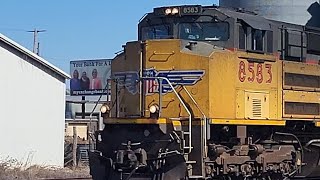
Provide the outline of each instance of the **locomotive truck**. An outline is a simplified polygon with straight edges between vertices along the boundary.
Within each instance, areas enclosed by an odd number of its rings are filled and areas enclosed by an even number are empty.
[[[103,130],[96,133],[96,149],[90,153],[90,168],[93,179],[107,179],[111,180],[126,179],[174,180],[181,179],[284,179],[294,177],[312,177],[319,176],[320,114],[320,67],[318,63],[320,52],[320,29],[264,19],[253,12],[242,9],[233,9],[214,6],[188,5],[156,8],[141,19],[138,26],[138,41],[125,43],[123,51],[112,60],[112,104],[101,106],[101,112],[105,126]]]

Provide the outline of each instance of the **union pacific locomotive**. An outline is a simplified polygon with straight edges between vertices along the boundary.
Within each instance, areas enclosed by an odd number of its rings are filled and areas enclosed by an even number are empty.
[[[121,53],[116,56],[112,62],[112,103],[101,107],[105,128],[96,133],[96,150],[90,153],[90,168],[93,179],[123,180],[132,179],[168,180],[189,179],[288,179],[292,177],[314,177],[320,175],[319,159],[320,137],[320,68],[318,64],[320,52],[320,29],[268,20],[244,9],[231,9],[213,6],[195,6],[158,7],[142,18],[138,26],[139,31],[138,41],[128,42]]]

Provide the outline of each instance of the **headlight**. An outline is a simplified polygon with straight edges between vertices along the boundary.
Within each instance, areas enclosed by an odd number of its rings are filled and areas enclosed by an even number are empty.
[[[109,105],[103,104],[100,109],[100,111],[102,114],[106,113],[110,111],[110,107],[108,106]]]
[[[149,107],[150,114],[151,113],[156,113],[159,109],[160,108],[156,105],[153,105]]]
[[[178,8],[173,8],[171,12],[171,14],[174,14],[172,15],[179,13],[179,12]]]
[[[165,11],[165,14],[168,15],[172,13],[172,10],[169,8],[168,7]]]

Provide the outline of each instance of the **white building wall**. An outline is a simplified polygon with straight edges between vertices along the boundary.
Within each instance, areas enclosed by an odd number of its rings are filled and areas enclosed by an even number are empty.
[[[63,166],[64,148],[64,122],[65,100],[65,84],[54,77],[5,49],[0,47],[0,111],[1,115],[0,120],[0,136],[1,140],[0,151],[0,158],[14,158],[24,163],[28,161],[29,164],[51,165]]]

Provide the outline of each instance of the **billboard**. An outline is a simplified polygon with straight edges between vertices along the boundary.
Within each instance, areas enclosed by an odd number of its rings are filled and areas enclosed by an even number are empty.
[[[110,85],[111,71],[111,59],[97,59],[95,60],[84,60],[70,61],[70,72],[71,76],[70,85],[70,89],[71,95],[76,96],[98,95],[110,93],[110,89],[109,87],[104,90],[107,84],[108,80]]]

